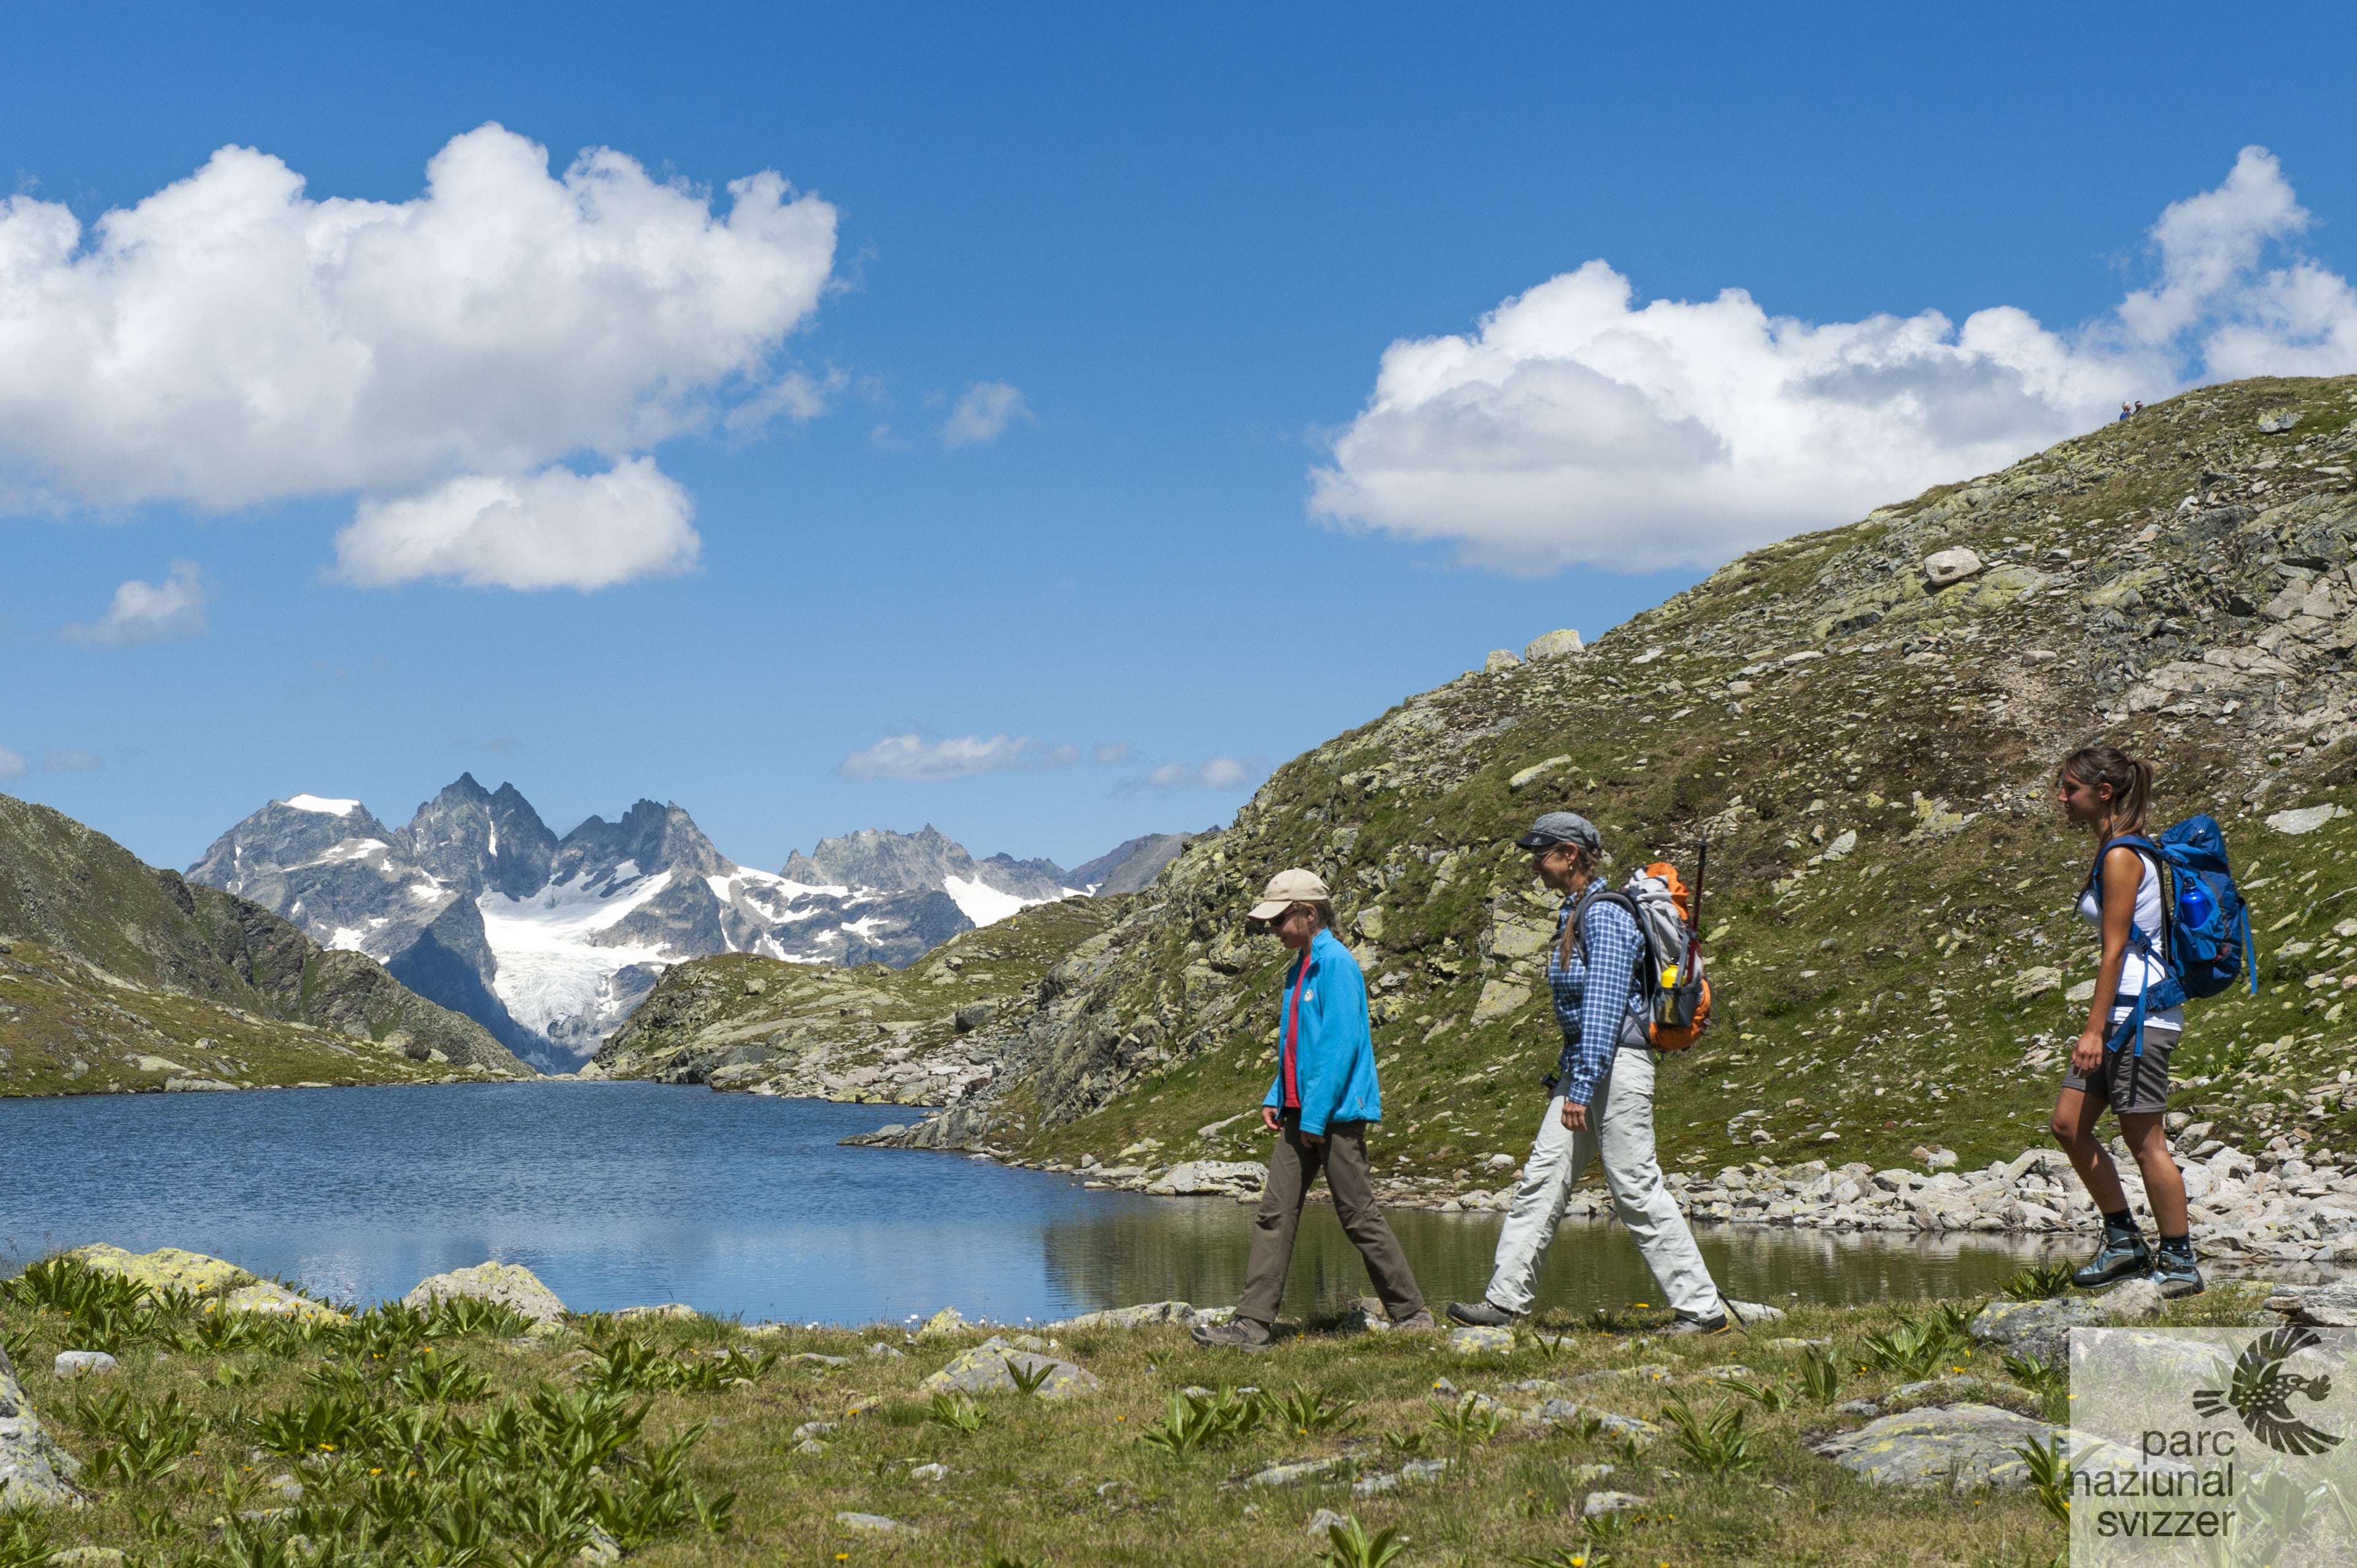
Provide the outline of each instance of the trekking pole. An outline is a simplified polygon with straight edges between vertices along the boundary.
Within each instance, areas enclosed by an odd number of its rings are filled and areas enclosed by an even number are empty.
[[[1698,853],[1696,881],[1695,886],[1692,930],[1697,945],[1702,941],[1705,929],[1701,918],[1707,855],[1708,840],[1706,829],[1702,837]]]

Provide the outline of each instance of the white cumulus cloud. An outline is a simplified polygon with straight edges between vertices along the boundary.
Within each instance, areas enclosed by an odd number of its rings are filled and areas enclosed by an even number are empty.
[[[995,441],[1015,419],[1030,417],[1021,391],[1013,385],[1003,381],[985,381],[973,384],[961,396],[942,427],[942,437],[945,448]]]
[[[2357,371],[2357,295],[2346,279],[2285,248],[2310,221],[2271,154],[2246,147],[2222,186],[2170,206],[2150,232],[2158,278],[2097,320],[2058,333],[2010,306],[1977,310],[1958,328],[1939,312],[1821,324],[1772,316],[1740,288],[1703,302],[1635,300],[1629,280],[1598,259],[1502,302],[1469,334],[1394,342],[1383,354],[1372,398],[1311,474],[1313,516],[1416,540],[1453,540],[1467,563],[1532,575],[1577,562],[1626,570],[1714,564],[1761,542],[1857,518],[1873,506],[1993,468],[2104,421],[2126,399],[2155,400],[2204,381],[2261,374],[2327,374]]]
[[[919,779],[950,779],[1017,768],[1069,766],[1079,759],[1078,747],[1018,736],[931,737],[913,731],[889,736],[850,756],[840,766],[840,772],[847,777]]]
[[[1241,759],[1216,755],[1200,765],[1171,762],[1156,767],[1139,782],[1146,788],[1198,788],[1220,790],[1234,790],[1245,788],[1266,770],[1261,758]]]
[[[701,542],[691,524],[694,507],[684,488],[658,470],[651,457],[624,458],[607,472],[579,475],[560,466],[517,478],[464,475],[417,497],[361,503],[355,521],[337,534],[335,577],[359,586],[387,586],[424,577],[448,577],[467,585],[594,590],[640,577],[682,572],[695,564]]]
[[[684,497],[642,456],[660,440],[689,431],[817,412],[828,387],[777,362],[781,343],[814,312],[833,270],[836,211],[767,170],[730,183],[724,212],[707,192],[654,178],[626,155],[594,147],[553,176],[545,149],[493,124],[454,138],[428,163],[424,193],[403,203],[310,197],[299,174],[258,149],[225,146],[192,175],[83,228],[65,206],[18,195],[0,203],[0,503],[26,510],[170,502],[215,512],[299,497],[356,494],[361,510],[338,570],[350,580],[390,583],[428,574],[517,587],[597,585],[693,560]],[[555,466],[586,457],[610,469],[602,485]],[[397,532],[421,553],[404,562],[385,553]],[[501,504],[530,515],[485,523]]]
[[[124,647],[165,641],[188,640],[204,637],[209,630],[207,609],[212,594],[199,565],[188,560],[174,560],[163,583],[128,580],[118,586],[106,614],[94,623],[78,623],[63,628],[62,635],[70,640],[96,646]]]

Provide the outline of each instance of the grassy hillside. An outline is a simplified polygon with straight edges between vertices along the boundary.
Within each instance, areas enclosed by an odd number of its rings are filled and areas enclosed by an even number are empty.
[[[585,1076],[710,1083],[725,1089],[858,1101],[940,1103],[982,1090],[993,1080],[1017,1036],[1035,1024],[1051,970],[1114,921],[1119,903],[1076,898],[1033,907],[988,928],[960,933],[916,964],[898,971],[877,962],[845,970],[736,953],[692,960],[672,966],[653,991],[585,1069]]]
[[[115,843],[54,811],[0,795],[0,1093],[34,1094],[164,1088],[174,1081],[242,1085],[419,1081],[463,1072],[529,1077],[531,1073],[477,1024],[414,995],[364,954],[327,950],[262,907],[145,865]]]
[[[2294,837],[2262,823],[2286,808],[2357,804],[2352,539],[2357,539],[2357,379],[2248,381],[2185,395],[1972,483],[1942,487],[1856,523],[1754,552],[1569,658],[1495,665],[1420,695],[1281,768],[1226,832],[1191,846],[1103,932],[1103,959],[1061,993],[994,1090],[995,1126],[968,1108],[956,1140],[1059,1163],[1157,1140],[1157,1159],[1249,1157],[1259,1143],[1248,1117],[1200,1135],[1259,1100],[1271,1068],[1280,950],[1243,934],[1242,911],[1265,875],[1297,863],[1326,876],[1373,986],[1387,1115],[1378,1159],[1396,1176],[1462,1185],[1483,1155],[1525,1145],[1559,1042],[1537,973],[1553,907],[1509,842],[1537,811],[1568,806],[1603,824],[1617,865],[1667,855],[1691,870],[1704,832],[1712,838],[1707,915],[1719,1001],[1717,1028],[1663,1070],[1658,1116],[1667,1162],[1704,1169],[1751,1155],[1889,1164],[1934,1141],[1977,1163],[2037,1144],[2084,1005],[2065,996],[2093,973],[2094,944],[2069,912],[2090,847],[2061,828],[2050,800],[2053,768],[2076,745],[2104,738],[2159,761],[2159,822],[2203,810],[2219,817],[2255,903],[2263,993],[2197,1004],[2179,1068],[2179,1106],[2255,1150],[2276,1137],[2345,1151],[2357,1133],[2341,962],[2357,944],[2355,819]],[[1924,558],[1963,545],[1986,569],[1933,590]]]

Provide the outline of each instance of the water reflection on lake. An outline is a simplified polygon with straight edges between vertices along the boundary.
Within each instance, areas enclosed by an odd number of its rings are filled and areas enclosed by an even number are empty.
[[[839,1147],[837,1139],[888,1119],[883,1108],[763,1099],[647,1084],[528,1083],[0,1101],[0,1248],[21,1257],[102,1240],[139,1251],[170,1244],[221,1256],[333,1296],[366,1302],[401,1294],[425,1275],[494,1257],[528,1265],[577,1311],[674,1300],[752,1319],[876,1322],[954,1305],[970,1316],[1045,1319],[1107,1305],[1168,1298],[1227,1304],[1240,1292],[1252,1209],[1226,1199],[1162,1199],[1082,1189],[1073,1179],[957,1156]],[[1983,1291],[2041,1252],[2037,1244],[1986,1236],[1922,1241],[1717,1226],[1699,1232],[1704,1253],[1729,1293],[1753,1301],[1849,1303]],[[1618,1227],[1584,1222],[1566,1227],[1548,1257],[1540,1299],[1579,1309],[1651,1300],[1652,1280]],[[1480,1293],[1500,1219],[1401,1210],[1392,1219],[1427,1294],[1436,1304]],[[1329,1208],[1306,1217],[1285,1306],[1337,1305],[1367,1288],[1362,1269]]]

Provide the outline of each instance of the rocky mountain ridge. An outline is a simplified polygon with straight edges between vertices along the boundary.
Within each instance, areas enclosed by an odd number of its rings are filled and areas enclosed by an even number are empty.
[[[120,845],[55,811],[0,794],[0,1093],[44,1093],[146,1089],[228,1089],[269,1084],[423,1081],[452,1076],[530,1077],[530,1070],[473,1021],[414,995],[364,954],[327,949],[264,907],[142,864]]]
[[[516,1051],[552,1072],[576,1069],[627,1019],[670,964],[696,956],[748,951],[802,965],[907,964],[951,936],[1074,890],[1051,861],[978,860],[930,825],[913,836],[876,830],[824,841],[773,875],[741,866],[718,851],[681,807],[641,800],[612,823],[594,815],[559,838],[511,783],[488,791],[468,773],[421,805],[404,827],[389,829],[359,801],[300,795],[270,803],[225,833],[188,872],[189,878],[253,899],[298,923],[327,946],[371,953],[409,987],[477,1020]]]
[[[1242,930],[1241,912],[1263,877],[1291,863],[1326,875],[1372,990],[1387,1117],[1375,1141],[1385,1176],[1411,1192],[1460,1193],[1526,1146],[1557,1045],[1538,969],[1554,908],[1510,841],[1538,810],[1569,806],[1598,820],[1620,865],[1711,847],[1706,918],[1721,1013],[1702,1045],[1663,1060],[1656,1122],[1672,1168],[1817,1159],[1887,1166],[1934,1138],[1977,1163],[2035,1148],[2084,1008],[2094,949],[2070,911],[2087,848],[2059,825],[2049,800],[2053,766],[2076,745],[2104,738],[2158,759],[2160,822],[2204,810],[2221,818],[2258,913],[2260,993],[2200,1004],[2179,1061],[2176,1108],[2214,1144],[2320,1168],[2357,1138],[2343,985],[2357,986],[2352,785],[2357,775],[2356,380],[2247,381],[2186,394],[1975,481],[1939,487],[1854,523],[1754,552],[1584,648],[1555,638],[1421,695],[1280,768],[1225,833],[1192,845],[1046,975],[1028,1017],[1001,1020],[1008,1052],[987,1090],[887,1141],[985,1150],[1057,1167],[1250,1161],[1261,1142],[1247,1112],[1266,1086],[1280,950]]]

